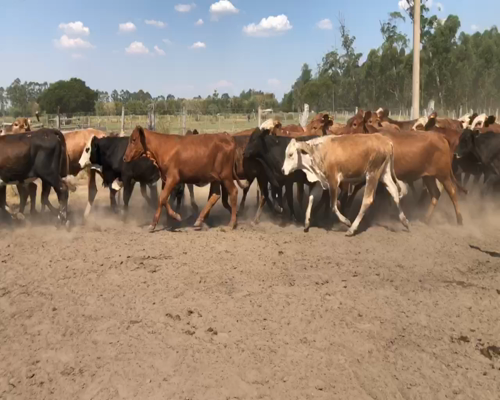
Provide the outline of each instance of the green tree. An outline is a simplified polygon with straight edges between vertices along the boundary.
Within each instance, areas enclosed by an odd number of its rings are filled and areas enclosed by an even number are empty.
[[[98,93],[86,86],[85,82],[77,78],[71,78],[70,80],[66,81],[61,80],[49,86],[50,87],[40,95],[39,102],[41,110],[50,113],[56,113],[59,107],[61,113],[92,112],[95,107],[95,103],[98,99]]]

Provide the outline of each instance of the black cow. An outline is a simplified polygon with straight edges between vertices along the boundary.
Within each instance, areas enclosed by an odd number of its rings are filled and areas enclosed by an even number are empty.
[[[0,141],[0,207],[4,212],[6,208],[6,184],[28,184],[38,178],[42,180],[42,204],[52,207],[48,204],[48,194],[53,187],[59,200],[58,216],[61,223],[67,222],[68,187],[62,178],[67,176],[68,170],[65,138],[59,130],[46,128],[33,132],[1,136]]]
[[[485,175],[484,182],[487,187],[494,183],[498,183],[500,176],[500,134],[492,132],[481,133],[467,129],[462,132],[457,150],[457,159],[469,159],[480,164],[481,168]]]
[[[112,210],[116,212],[117,206],[115,195],[117,191],[112,186],[113,182],[117,179],[123,183],[123,198],[125,211],[127,210],[130,198],[133,191],[135,182],[149,185],[151,192],[151,198],[147,199],[143,190],[142,194],[148,201],[152,208],[156,208],[158,198],[156,184],[161,175],[157,167],[148,157],[142,157],[130,163],[124,163],[123,158],[129,141],[129,137],[107,137],[101,138],[93,137],[90,143],[85,149],[80,160],[80,166],[83,168],[89,165],[98,165],[102,167],[101,174],[104,186],[108,186],[110,190],[110,201]]]
[[[296,220],[293,204],[293,184],[297,182],[298,188],[298,200],[301,207],[303,203],[303,188],[306,183],[312,189],[313,184],[309,183],[304,172],[299,170],[289,175],[283,175],[282,169],[285,159],[285,151],[292,138],[270,135],[270,130],[260,130],[258,127],[252,134],[244,152],[244,159],[255,160],[260,164],[261,168],[256,169],[257,177],[261,194],[261,198],[256,219],[256,223],[265,201],[272,208],[277,208],[271,204],[268,195],[267,181],[276,192],[279,205],[282,209],[283,206],[281,195],[283,186],[285,186],[287,203],[290,211],[291,219]],[[305,141],[319,137],[315,135],[294,138],[299,141]],[[327,193],[325,193],[321,201],[317,204],[316,208],[318,208],[328,200]]]

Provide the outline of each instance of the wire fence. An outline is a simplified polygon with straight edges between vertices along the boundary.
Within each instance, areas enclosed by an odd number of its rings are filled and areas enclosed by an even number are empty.
[[[269,118],[279,119],[284,126],[292,124],[299,125],[301,120],[301,113],[295,112],[277,112],[270,110],[259,110],[251,114],[242,113],[222,113],[214,115],[190,114],[184,111],[175,115],[160,115],[156,114],[142,115],[104,116],[84,114],[68,116],[47,114],[41,115],[39,122],[35,117],[31,117],[32,129],[43,127],[59,128],[62,132],[80,129],[92,128],[108,132],[119,132],[123,131],[126,135],[130,134],[137,125],[152,128],[160,133],[183,134],[188,130],[197,129],[200,133],[239,132],[256,127]],[[359,111],[356,106],[348,109],[338,110],[334,112],[328,111],[334,117],[334,121],[338,123],[344,123]],[[390,117],[397,120],[411,120],[411,110],[390,110]],[[460,118],[460,111],[448,110],[443,112],[438,112],[439,117]],[[9,117],[1,117],[0,124],[11,124],[15,118]],[[483,111],[489,115],[496,115],[498,120],[499,110],[474,110],[478,112]],[[317,114],[310,112],[308,117],[309,121]],[[428,110],[424,110],[423,115],[428,114]],[[463,110],[464,114],[471,111]]]

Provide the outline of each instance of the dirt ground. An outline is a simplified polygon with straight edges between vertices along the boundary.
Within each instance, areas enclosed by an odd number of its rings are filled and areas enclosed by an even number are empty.
[[[486,204],[473,195],[462,201],[465,227],[456,227],[450,201],[443,199],[430,226],[424,225],[411,212],[411,230],[407,233],[393,216],[374,209],[370,226],[354,238],[344,237],[345,229],[336,222],[331,230],[315,226],[307,235],[299,225],[285,224],[269,217],[256,227],[249,222],[255,211],[255,194],[249,197],[247,216],[234,232],[225,228],[230,216],[219,203],[209,219],[210,229],[199,232],[185,226],[174,231],[160,227],[153,235],[146,230],[154,214],[144,206],[137,187],[127,221],[108,212],[108,192],[101,188],[91,220],[83,226],[81,220],[85,204],[85,188],[81,187],[69,199],[74,222],[70,232],[55,228],[52,222],[33,221],[16,226],[3,226],[0,241],[0,399],[285,399],[500,399],[500,328],[500,215],[494,202]],[[196,189],[199,205],[204,204],[206,188]],[[182,214],[187,217],[190,208],[185,207]]]

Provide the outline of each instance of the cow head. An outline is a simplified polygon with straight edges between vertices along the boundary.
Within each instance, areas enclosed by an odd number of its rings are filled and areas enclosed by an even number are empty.
[[[285,161],[282,168],[283,175],[287,175],[296,170],[300,168],[300,157],[298,148],[297,144],[298,142],[293,138],[288,145],[285,152]]]
[[[270,130],[266,129],[262,130],[257,127],[251,135],[248,143],[244,151],[244,157],[249,158],[254,158],[263,153],[267,152],[267,147],[265,141],[265,137],[270,134]]]
[[[94,164],[99,164],[99,151],[97,143],[97,138],[93,135],[89,140],[84,149],[80,158],[79,163],[81,169],[85,168]]]
[[[22,133],[31,131],[30,126],[30,122],[28,118],[17,118],[12,125],[12,133]]]
[[[146,140],[144,130],[141,126],[137,126],[132,133],[129,139],[129,142],[123,159],[125,163],[126,162],[130,162],[137,159],[143,155],[147,152]]]
[[[322,114],[320,113],[307,125],[306,129],[308,134],[315,135],[328,135],[330,127],[332,127],[334,123],[334,118],[327,113]]]
[[[459,143],[457,147],[456,152],[457,158],[464,157],[474,152],[474,148],[475,140],[479,134],[478,132],[474,132],[469,129],[463,131],[460,137]]]
[[[388,109],[380,108],[376,111],[376,113],[379,118],[381,122],[384,121],[388,120],[389,115],[389,111]]]

